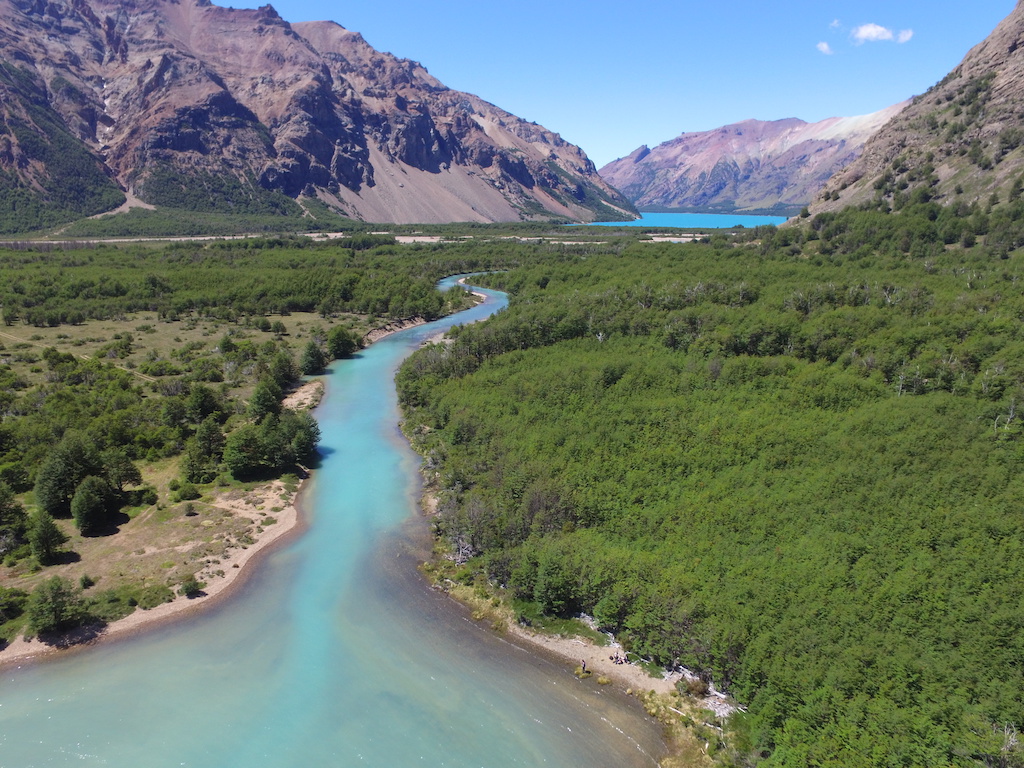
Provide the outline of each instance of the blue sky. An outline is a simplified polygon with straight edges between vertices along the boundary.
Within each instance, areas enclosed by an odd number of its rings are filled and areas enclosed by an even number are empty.
[[[860,2],[796,0],[781,3],[741,0],[652,0],[630,3],[606,0],[522,0],[498,3],[482,0],[389,0],[385,2],[340,3],[323,0],[270,0],[282,17],[291,22],[328,19],[361,33],[373,47],[420,62],[446,86],[471,92],[525,119],[535,121],[583,148],[599,167],[643,144],[653,146],[685,132],[705,130],[749,118],[769,120],[796,116],[808,121],[870,113],[922,92],[943,77],[1014,8],[1015,0],[864,0]],[[257,7],[266,1],[235,2],[235,7]]]

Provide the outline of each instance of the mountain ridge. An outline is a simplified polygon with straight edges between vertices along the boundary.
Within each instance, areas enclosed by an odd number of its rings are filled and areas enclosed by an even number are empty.
[[[831,179],[810,207],[810,213],[830,212],[852,205],[868,205],[896,211],[909,203],[934,201],[946,204],[1008,201],[1020,196],[1024,183],[1024,130],[1021,126],[1024,103],[1024,9],[1020,2],[987,38],[971,49],[953,70],[871,138],[859,159]]]
[[[812,124],[796,118],[767,121],[750,119],[708,131],[685,133],[652,149],[644,145],[628,155],[602,167],[598,173],[640,208],[717,208],[734,211],[787,207],[796,209],[809,203],[833,173],[857,157],[866,139],[905,106],[905,102],[868,115],[853,117],[833,117]]]
[[[632,205],[600,179],[587,155],[554,133],[519,118],[474,95],[446,88],[419,63],[374,50],[360,35],[332,22],[287,23],[270,4],[253,10],[219,7],[206,0],[0,0],[0,65],[12,77],[33,80],[29,95],[17,96],[0,76],[0,95],[6,105],[0,123],[8,141],[0,143],[0,170],[15,179],[22,193],[47,203],[48,165],[32,155],[33,141],[22,142],[7,124],[13,119],[39,135],[38,121],[18,117],[16,106],[26,101],[46,113],[95,160],[95,173],[109,180],[105,193],[81,206],[78,215],[109,209],[117,187],[148,203],[171,207],[253,213],[297,212],[293,199],[315,196],[351,218],[393,222],[500,221],[553,217],[581,220],[635,216]]]

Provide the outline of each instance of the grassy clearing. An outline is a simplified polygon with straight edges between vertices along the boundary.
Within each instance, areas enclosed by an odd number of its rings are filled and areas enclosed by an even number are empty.
[[[165,477],[175,473],[166,470],[173,462],[168,460],[155,467],[144,467],[146,480],[158,482],[160,501],[148,507],[131,509],[112,535],[83,537],[70,519],[55,521],[69,538],[65,548],[70,554],[64,563],[39,569],[31,558],[19,561],[13,566],[0,568],[0,585],[31,591],[39,582],[56,575],[65,577],[80,584],[84,576],[95,585],[86,589],[86,596],[98,591],[127,586],[176,585],[190,575],[211,565],[232,547],[251,540],[253,520],[219,507],[214,501],[215,492],[222,489],[207,488],[201,499],[171,504]]]
[[[286,330],[283,334],[257,330],[254,326],[208,317],[187,317],[173,321],[159,320],[155,313],[134,313],[118,320],[92,321],[78,325],[64,325],[53,327],[36,327],[19,324],[0,327],[0,359],[5,359],[13,371],[24,377],[30,386],[44,383],[46,372],[41,353],[48,347],[83,358],[100,358],[133,372],[144,386],[154,384],[161,377],[144,373],[147,364],[165,362],[183,371],[186,358],[193,360],[214,355],[222,337],[229,336],[235,342],[250,340],[257,344],[276,338],[284,341],[297,359],[305,344],[318,329],[325,331],[339,325],[363,336],[376,324],[372,317],[357,315],[342,315],[326,318],[312,312],[297,312],[286,315],[272,315],[267,318],[271,323],[282,322]],[[246,397],[255,382],[239,373],[234,377],[228,376],[226,382],[233,393]],[[125,337],[129,333],[132,339],[128,355],[111,346]]]

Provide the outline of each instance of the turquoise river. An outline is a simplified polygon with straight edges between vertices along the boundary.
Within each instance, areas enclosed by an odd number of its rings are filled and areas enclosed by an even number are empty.
[[[450,766],[461,768],[528,766],[601,767],[654,766],[662,748],[658,730],[630,698],[587,681],[577,681],[566,665],[545,660],[477,626],[448,597],[427,587],[415,568],[425,549],[425,523],[415,512],[419,490],[418,461],[401,434],[392,378],[399,363],[426,339],[454,324],[478,320],[505,306],[504,295],[488,292],[487,301],[460,315],[390,335],[352,359],[335,363],[326,377],[328,393],[316,412],[322,431],[322,463],[301,493],[308,524],[303,534],[264,558],[231,599],[193,618],[126,640],[103,644],[69,656],[0,672],[0,767],[99,766],[114,768],[297,768]]]

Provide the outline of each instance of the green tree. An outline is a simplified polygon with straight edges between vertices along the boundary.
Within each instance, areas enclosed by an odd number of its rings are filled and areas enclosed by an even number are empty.
[[[71,510],[75,523],[82,535],[87,536],[94,535],[103,529],[109,519],[109,507],[110,501],[109,487],[103,478],[93,476],[86,476],[78,487],[71,502]]]
[[[198,427],[195,436],[187,441],[181,464],[182,477],[189,483],[207,483],[213,480],[217,472],[217,466],[221,458],[225,444],[225,438],[220,425],[214,417],[210,415]]]
[[[327,341],[328,355],[333,359],[339,359],[352,354],[358,349],[357,341],[349,331],[343,327],[339,326],[335,326],[328,334]]]
[[[178,593],[189,598],[194,598],[200,596],[206,585],[205,582],[198,580],[194,573],[183,581],[179,588]]]
[[[263,465],[264,453],[261,438],[262,433],[258,426],[253,424],[244,424],[229,434],[227,438],[223,456],[224,463],[233,476],[240,477],[258,472]]]
[[[248,414],[253,421],[259,422],[268,414],[276,414],[280,412],[281,406],[282,391],[273,379],[263,378],[257,384],[250,399],[248,407]]]
[[[160,421],[165,426],[179,429],[187,418],[185,402],[182,398],[174,396],[169,397],[164,400],[161,408]]]
[[[59,550],[68,540],[67,535],[59,528],[51,515],[42,509],[37,509],[30,516],[28,521],[27,538],[33,555],[40,564],[47,565],[53,563]]]
[[[134,486],[142,484],[142,476],[140,470],[131,460],[126,449],[121,447],[104,450],[100,455],[104,469],[104,474],[110,485],[120,493],[124,492],[125,486],[130,485]]]
[[[36,477],[35,494],[37,503],[53,517],[66,517],[70,512],[70,503],[75,490],[84,477],[91,474],[100,475],[103,471],[102,463],[95,449],[78,433],[68,433],[61,442],[52,451],[40,467]]]
[[[271,413],[259,425],[259,443],[261,451],[260,461],[262,465],[268,468],[276,468],[286,466],[294,461],[289,434],[281,418]]]
[[[0,624],[16,619],[24,613],[26,603],[27,603],[28,594],[22,590],[11,588],[0,587]]]
[[[69,580],[59,576],[53,576],[36,587],[29,597],[26,606],[29,631],[36,635],[45,635],[68,630],[82,624],[88,617],[80,591]]]
[[[198,447],[202,454],[215,462],[219,460],[225,446],[225,438],[222,428],[215,418],[209,417],[199,425],[196,431],[195,440]]]
[[[216,475],[216,462],[206,453],[202,450],[196,438],[192,438],[187,441],[181,463],[181,475],[189,483],[206,483],[212,481]]]
[[[193,386],[185,402],[185,415],[191,423],[198,424],[211,415],[219,415],[221,411],[221,406],[218,396],[208,387],[202,384]]]
[[[282,350],[275,355],[270,364],[270,375],[279,387],[284,388],[296,381],[300,375],[297,367],[291,355],[288,351]]]
[[[291,439],[292,454],[295,460],[304,460],[312,456],[320,439],[321,435],[318,423],[308,411],[302,411],[295,414],[293,418],[295,432]]]
[[[314,340],[310,340],[307,344],[303,352],[299,365],[301,372],[305,375],[312,375],[321,373],[326,365],[327,360],[321,348]]]
[[[16,498],[13,490],[7,483],[0,480],[0,537],[6,532],[11,532],[19,535],[25,531],[26,515],[24,507]]]
[[[26,528],[26,516],[25,509],[15,497],[13,490],[7,483],[0,481],[0,559],[16,548],[22,543]]]

